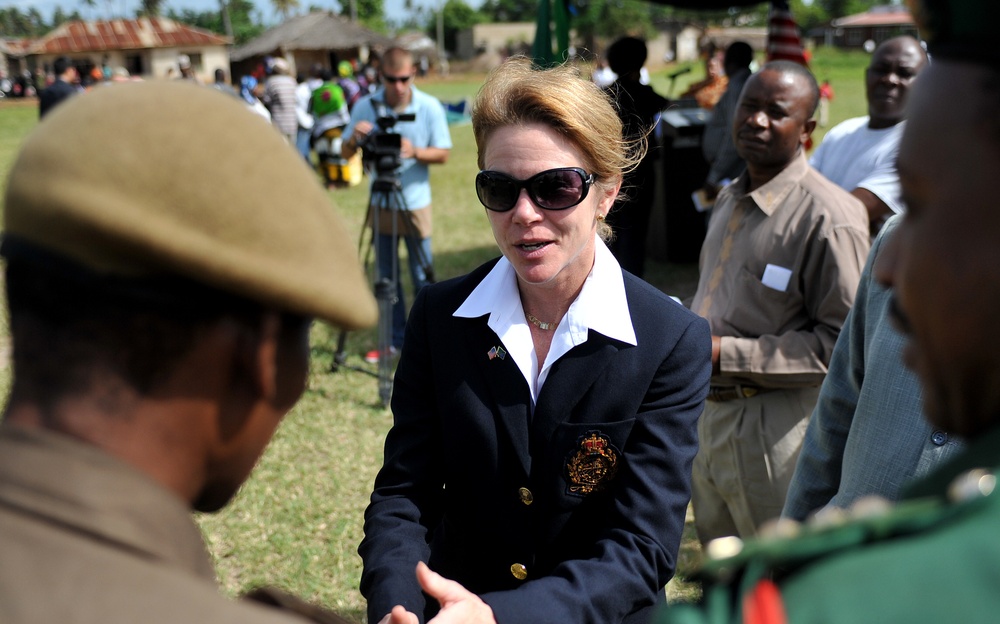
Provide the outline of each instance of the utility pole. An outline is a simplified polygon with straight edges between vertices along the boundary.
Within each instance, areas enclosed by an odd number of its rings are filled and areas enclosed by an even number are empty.
[[[226,0],[219,0],[221,16],[226,36],[231,40],[233,39],[233,30]]]
[[[444,24],[443,15],[445,0],[438,0],[438,8],[436,24],[436,34],[439,58],[439,61],[444,58],[445,51],[444,40]]]

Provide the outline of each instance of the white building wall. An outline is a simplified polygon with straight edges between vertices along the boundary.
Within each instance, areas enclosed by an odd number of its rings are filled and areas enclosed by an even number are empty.
[[[201,47],[193,46],[191,47],[153,49],[149,51],[149,75],[154,78],[179,77],[178,58],[180,54],[188,55],[199,79],[205,82],[214,82],[214,71],[218,68],[224,69],[228,77],[230,70],[228,51],[225,46],[211,46]]]

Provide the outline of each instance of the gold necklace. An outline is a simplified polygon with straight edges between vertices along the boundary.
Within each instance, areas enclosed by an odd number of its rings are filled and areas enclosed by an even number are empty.
[[[545,322],[541,321],[530,313],[525,312],[527,320],[540,329],[544,331],[547,331],[552,329],[556,326],[556,322]]]

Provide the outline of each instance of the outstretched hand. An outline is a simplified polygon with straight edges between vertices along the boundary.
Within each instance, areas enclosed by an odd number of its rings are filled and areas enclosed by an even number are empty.
[[[496,624],[492,609],[475,594],[469,591],[457,582],[445,578],[434,572],[424,562],[417,563],[416,573],[418,581],[425,592],[439,602],[441,611],[427,624]]]

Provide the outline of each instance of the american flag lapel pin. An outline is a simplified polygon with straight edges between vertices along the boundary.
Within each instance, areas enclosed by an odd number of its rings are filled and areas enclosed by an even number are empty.
[[[505,359],[506,351],[501,347],[493,346],[489,351],[487,355],[490,361],[497,357],[501,360]]]

